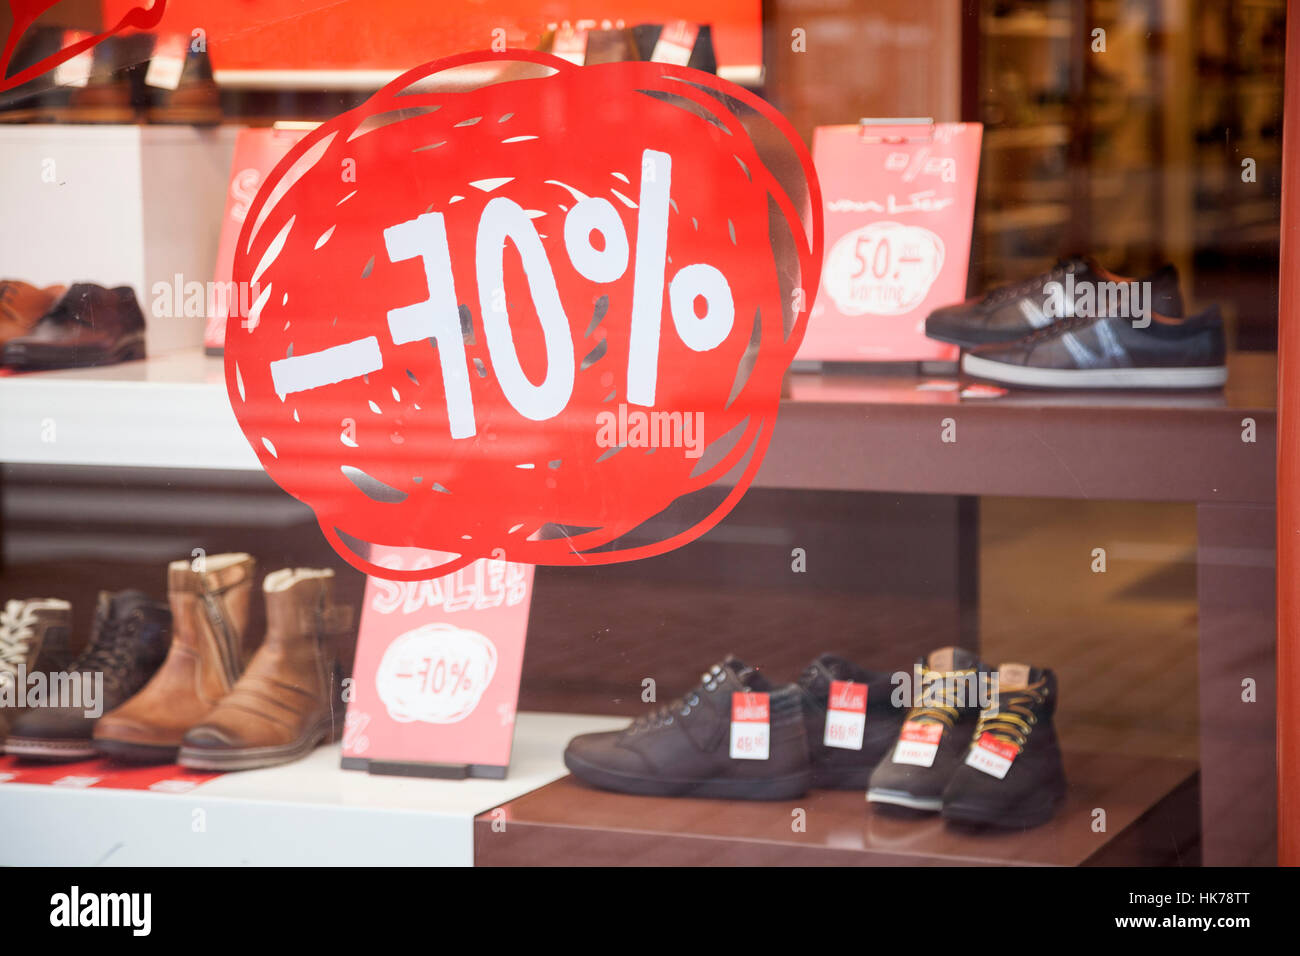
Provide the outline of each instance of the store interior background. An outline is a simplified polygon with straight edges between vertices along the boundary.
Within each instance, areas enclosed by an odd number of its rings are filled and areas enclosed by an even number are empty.
[[[1197,761],[1196,510],[1186,503],[1082,501],[759,490],[702,540],[660,558],[600,568],[538,569],[519,707],[587,713],[638,714],[642,679],[653,676],[664,698],[693,684],[701,671],[729,651],[789,680],[817,653],[831,649],[879,670],[908,669],[915,654],[949,643],[976,642],[988,661],[1015,659],[1057,669],[1062,687],[1058,726],[1070,747]],[[1220,303],[1236,350],[1275,351],[1280,194],[1283,0],[1236,2],[1161,0],[963,0],[958,18],[951,0],[763,0],[764,93],[809,141],[814,127],[872,116],[925,116],[986,122],[969,288],[973,293],[1044,270],[1063,254],[1086,252],[1114,271],[1137,276],[1166,260],[1178,265],[1191,309]],[[265,571],[292,564],[336,567],[343,597],[359,605],[364,580],[329,551],[309,511],[259,475],[6,465],[0,475],[1,599],[51,593],[73,599],[77,634],[88,631],[94,592],[134,586],[162,595],[165,563],[197,549],[250,551]],[[228,91],[222,99],[229,122],[323,119],[363,98],[357,91]],[[47,15],[93,28],[99,3],[63,3]],[[1105,55],[1090,53],[1088,34],[1098,24],[1107,30]],[[807,572],[791,571],[791,548],[807,549]],[[790,36],[805,29],[809,54],[792,51]],[[1241,161],[1256,160],[1256,182],[1241,182]],[[1095,548],[1108,553],[1106,573],[1093,571]]]

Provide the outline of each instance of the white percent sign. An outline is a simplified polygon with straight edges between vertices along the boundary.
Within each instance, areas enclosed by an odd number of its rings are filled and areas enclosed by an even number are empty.
[[[540,422],[562,413],[573,393],[576,360],[570,327],[541,238],[524,209],[509,198],[497,197],[485,204],[477,227],[474,270],[488,351],[504,396],[521,415]],[[388,332],[395,346],[433,338],[439,357],[452,439],[476,435],[470,380],[444,217],[442,213],[429,213],[384,229],[385,246],[392,261],[421,260],[429,294],[425,300],[388,311]],[[643,150],[637,221],[626,401],[640,406],[654,406],[665,286],[672,161],[666,152]],[[713,265],[697,263],[683,266],[667,284],[670,312],[679,338],[693,352],[710,351],[726,340],[734,325],[734,300],[726,277]],[[616,209],[604,198],[583,197],[567,212],[564,224],[564,247],[576,272],[599,285],[614,282],[625,276],[630,258],[629,238]],[[371,336],[312,352],[271,362],[272,385],[281,397],[373,373],[384,366],[377,336]],[[547,368],[540,385],[530,381],[521,368],[503,295],[505,241],[509,240],[518,251],[543,336]],[[698,299],[704,299],[704,315],[697,313]],[[592,242],[593,234],[601,235],[601,249]]]

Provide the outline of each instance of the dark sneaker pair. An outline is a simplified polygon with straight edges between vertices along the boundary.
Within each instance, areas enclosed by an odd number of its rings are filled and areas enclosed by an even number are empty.
[[[846,660],[823,654],[806,669],[797,684],[774,685],[751,667],[731,656],[705,673],[699,685],[681,698],[637,718],[623,731],[578,736],[565,748],[565,765],[580,780],[599,788],[632,794],[766,800],[793,799],[814,787],[859,788],[896,734],[901,713],[890,706],[890,677],[860,669]]]
[[[928,337],[969,349],[990,345],[1013,343],[1035,332],[1048,328],[1061,319],[1073,314],[1078,296],[1066,293],[1089,288],[1095,291],[1092,311],[1106,314],[1109,297],[1096,292],[1120,284],[1131,287],[1133,283],[1142,283],[1144,309],[1166,317],[1177,318],[1183,316],[1183,303],[1176,270],[1169,264],[1144,279],[1134,279],[1109,273],[1091,260],[1079,256],[1060,260],[1050,271],[1017,283],[992,290],[981,298],[933,310],[925,322],[925,333]],[[1123,300],[1127,307],[1133,305],[1126,293]],[[1051,306],[1054,299],[1060,305],[1055,310]]]
[[[962,359],[962,370],[975,377],[1009,385],[1045,388],[1142,388],[1187,389],[1220,387],[1226,380],[1226,347],[1221,316],[1215,307],[1186,319],[1176,271],[1169,265],[1140,280],[1109,273],[1089,259],[1064,259],[1048,272],[992,291],[982,298],[933,311],[926,321],[926,335],[971,350]]]
[[[1153,314],[1145,327],[1137,327],[1130,318],[1076,316],[1061,320],[1014,343],[977,348],[962,357],[962,370],[971,376],[1008,385],[1046,388],[1118,389],[1197,389],[1222,387],[1227,380],[1226,345],[1222,319],[1216,306],[1197,315],[1180,321]]]
[[[112,594],[101,592],[90,639],[84,651],[66,667],[70,675],[88,675],[91,680],[102,674],[102,699],[94,702],[93,713],[85,706],[71,705],[32,707],[15,716],[4,748],[8,754],[47,760],[74,760],[94,757],[93,732],[98,717],[125,702],[149,680],[167,655],[171,634],[171,613],[166,605],[155,602],[139,591],[128,590]]]
[[[1020,664],[1004,664],[994,674],[971,653],[959,648],[943,648],[917,663],[921,689],[915,706],[907,714],[894,747],[871,774],[867,802],[942,813],[945,818],[958,822],[1008,827],[1030,827],[1048,821],[1066,794],[1060,746],[1052,723],[1057,692],[1054,673]]]

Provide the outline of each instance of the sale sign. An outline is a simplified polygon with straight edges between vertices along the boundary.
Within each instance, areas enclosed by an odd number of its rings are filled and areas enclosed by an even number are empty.
[[[502,776],[509,763],[534,568],[504,561],[481,560],[439,579],[405,582],[370,577],[367,584],[343,740],[343,767],[407,773]],[[409,569],[440,563],[440,557],[396,549],[374,548],[370,558],[386,567]]]
[[[238,131],[233,155],[232,168],[219,240],[212,301],[204,336],[204,345],[209,354],[220,353],[224,345],[227,324],[231,316],[241,320],[249,315],[260,291],[251,286],[237,287],[231,277],[237,242],[250,206],[259,188],[274,167],[305,134],[305,130],[295,129],[249,128]]]
[[[827,251],[820,290],[798,358],[812,360],[877,361],[956,360],[958,348],[925,338],[924,319],[935,308],[965,299],[982,126],[970,123],[895,125],[883,121],[855,126],[820,127],[814,132],[813,154],[824,194]]]
[[[239,236],[232,277],[260,289],[250,315],[227,329],[225,376],[235,416],[270,477],[313,509],[326,538],[346,560],[372,576],[403,580],[437,577],[487,559],[554,565],[609,563],[660,554],[694,539],[718,523],[746,491],[762,461],[778,411],[782,379],[800,344],[821,261],[821,201],[811,161],[790,125],[761,99],[714,76],[668,63],[621,62],[581,67],[545,53],[510,52],[455,57],[410,71],[361,106],[316,129],[294,147],[259,190]],[[691,525],[650,541],[629,535],[678,500],[724,481],[728,492]],[[360,543],[424,549],[450,556],[437,567],[386,568],[360,555]]]

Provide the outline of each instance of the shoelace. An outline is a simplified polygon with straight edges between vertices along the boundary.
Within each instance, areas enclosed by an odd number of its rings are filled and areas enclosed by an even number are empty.
[[[927,720],[940,723],[950,729],[956,722],[960,714],[959,682],[956,678],[965,678],[969,675],[977,675],[977,671],[971,670],[944,672],[928,670],[923,672],[923,698],[929,702],[909,710],[906,720]],[[937,695],[938,700],[929,700]]]
[[[1023,749],[1033,728],[1038,723],[1034,707],[1042,703],[1048,694],[1045,680],[1041,679],[1029,687],[1011,692],[1000,692],[996,711],[981,713],[972,737],[972,741],[978,741],[985,732],[1016,747],[1018,751]]]
[[[991,290],[983,299],[984,305],[993,305],[1041,290],[1047,282],[1062,278],[1068,272],[1074,271],[1081,264],[1076,260],[1062,260],[1046,273],[1031,277],[1016,284]]]
[[[105,683],[115,685],[121,683],[125,671],[130,668],[132,659],[131,649],[138,630],[139,618],[134,614],[123,619],[110,617],[102,611],[97,613],[94,630],[95,640],[69,667],[69,672],[103,672]]]
[[[676,716],[687,717],[701,702],[700,693],[714,693],[727,679],[727,671],[719,664],[702,674],[700,685],[681,697],[655,708],[635,718],[628,729],[632,731],[650,729],[672,724]]]
[[[37,622],[35,611],[26,602],[16,601],[8,601],[0,614],[0,681],[12,680],[19,665],[24,663],[34,635],[34,628]]]

